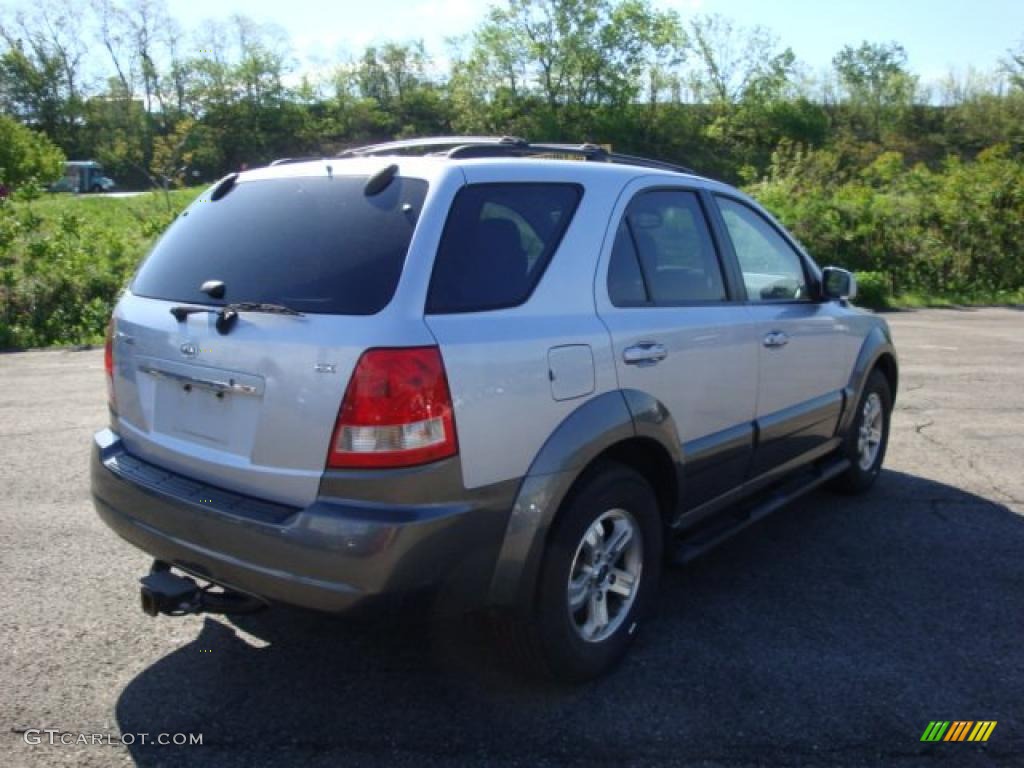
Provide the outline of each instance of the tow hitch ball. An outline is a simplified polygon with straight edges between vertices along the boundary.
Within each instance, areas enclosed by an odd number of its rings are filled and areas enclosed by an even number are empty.
[[[267,607],[264,602],[252,596],[227,590],[213,591],[213,585],[201,588],[193,579],[173,574],[166,563],[155,561],[150,573],[140,579],[141,586],[140,593],[142,611],[153,618],[161,613],[172,616],[203,613],[252,613]]]

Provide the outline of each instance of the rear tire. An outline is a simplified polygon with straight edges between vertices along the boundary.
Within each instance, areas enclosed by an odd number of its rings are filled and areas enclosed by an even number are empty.
[[[640,621],[648,615],[660,575],[662,554],[661,520],[655,495],[649,483],[640,474],[620,464],[608,462],[594,467],[564,504],[550,532],[539,579],[532,620],[503,627],[505,641],[511,640],[520,662],[528,664],[532,673],[566,682],[581,682],[600,676],[622,658],[638,632]]]
[[[852,494],[862,493],[872,486],[880,473],[887,447],[892,406],[891,390],[887,378],[876,368],[869,376],[840,452],[851,462],[851,466],[830,483],[830,488],[841,493]]]

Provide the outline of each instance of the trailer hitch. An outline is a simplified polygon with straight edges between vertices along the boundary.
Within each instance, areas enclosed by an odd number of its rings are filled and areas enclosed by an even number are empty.
[[[140,594],[142,610],[148,615],[154,617],[160,614],[172,616],[206,613],[233,614],[253,613],[268,607],[264,601],[254,596],[220,587],[212,583],[201,587],[194,579],[172,573],[169,565],[160,561],[155,561],[150,573],[140,579]]]

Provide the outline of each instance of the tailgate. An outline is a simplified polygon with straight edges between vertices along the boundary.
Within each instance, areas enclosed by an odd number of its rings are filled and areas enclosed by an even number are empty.
[[[121,435],[129,452],[169,469],[235,491],[287,504],[304,505],[315,499],[337,413],[351,372],[366,345],[344,340],[373,338],[372,318],[319,315],[296,317],[243,313],[229,335],[217,333],[212,314],[191,315],[184,324],[176,322],[168,310],[173,303],[127,295],[121,301],[116,319],[114,391]]]

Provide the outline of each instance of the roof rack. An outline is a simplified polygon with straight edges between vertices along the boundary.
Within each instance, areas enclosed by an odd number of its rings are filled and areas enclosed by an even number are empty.
[[[612,152],[599,145],[587,143],[582,144],[532,143],[519,137],[455,136],[445,136],[388,142],[354,148],[341,152],[338,157],[346,158],[401,154],[424,150],[436,150],[427,154],[438,154],[451,158],[518,157],[568,156],[581,158],[586,161],[603,162],[653,168],[687,174],[695,174],[694,170],[687,167],[659,160]]]

